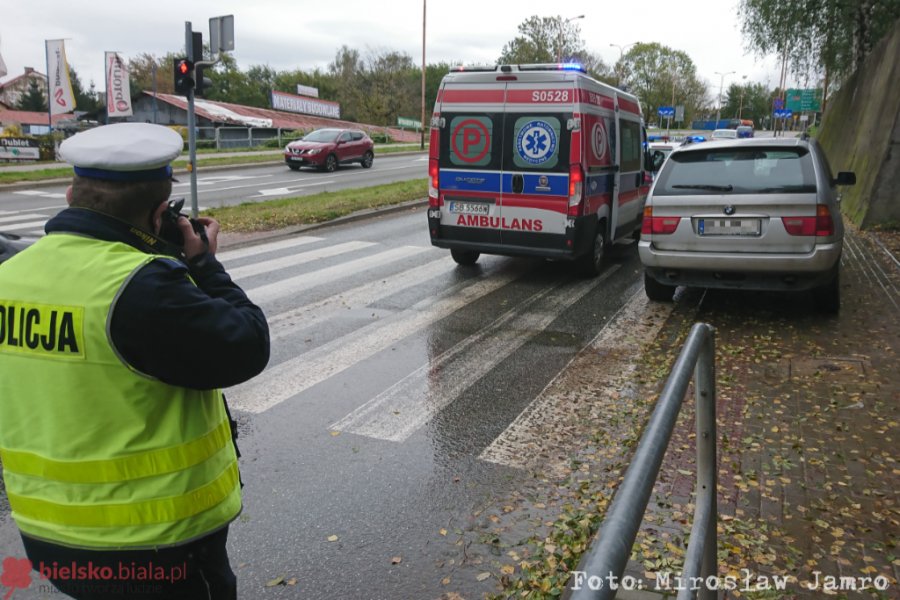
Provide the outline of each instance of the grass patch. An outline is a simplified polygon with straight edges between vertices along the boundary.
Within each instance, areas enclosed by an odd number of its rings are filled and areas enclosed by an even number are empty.
[[[202,214],[217,219],[223,231],[246,232],[268,231],[287,227],[325,222],[357,211],[388,206],[427,197],[427,178],[372,187],[327,192],[306,196],[280,199],[209,209]]]

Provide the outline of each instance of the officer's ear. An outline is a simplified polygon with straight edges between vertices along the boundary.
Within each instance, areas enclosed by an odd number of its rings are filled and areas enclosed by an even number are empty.
[[[164,200],[159,204],[153,212],[151,216],[151,227],[154,234],[158,235],[161,229],[162,215],[168,207],[168,200]]]

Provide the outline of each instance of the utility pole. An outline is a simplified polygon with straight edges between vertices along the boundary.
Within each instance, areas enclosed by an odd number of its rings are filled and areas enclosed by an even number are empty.
[[[721,115],[722,94],[725,76],[736,73],[734,71],[724,73],[716,72],[714,73],[720,75],[720,88],[718,98],[718,105],[715,125],[714,129],[718,128],[718,125]]]
[[[421,132],[420,145],[420,149],[424,151],[425,129],[426,122],[425,118],[426,110],[425,98],[426,76],[426,4],[427,0],[423,0],[422,51],[422,63],[421,86],[421,121],[420,126]]]
[[[632,43],[624,45],[624,46],[616,44],[610,43],[609,46],[618,48],[620,52],[620,59],[617,64],[621,65],[623,58],[625,50],[636,44],[637,43]],[[618,87],[620,86],[621,72],[621,68],[617,70],[617,75],[616,86]]]
[[[564,27],[568,22],[579,19],[583,19],[585,16],[584,14],[573,17],[560,21],[559,37],[558,42],[557,59],[557,63],[562,63],[563,39]]]

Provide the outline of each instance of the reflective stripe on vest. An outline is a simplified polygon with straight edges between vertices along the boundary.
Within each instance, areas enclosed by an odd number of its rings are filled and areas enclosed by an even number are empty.
[[[203,437],[179,446],[145,452],[108,460],[80,461],[58,461],[42,457],[32,453],[9,450],[0,450],[0,460],[7,471],[59,481],[74,483],[101,483],[123,481],[167,473],[188,468],[209,458],[232,440],[230,426],[227,420]]]
[[[50,234],[0,265],[0,308],[6,316],[0,342],[0,458],[13,518],[25,535],[64,545],[97,549],[159,547],[182,544],[228,525],[241,511],[238,465],[220,390],[195,390],[166,384],[139,372],[123,361],[110,341],[108,328],[114,304],[132,276],[149,261],[169,258],[146,254],[129,246],[71,234]]]

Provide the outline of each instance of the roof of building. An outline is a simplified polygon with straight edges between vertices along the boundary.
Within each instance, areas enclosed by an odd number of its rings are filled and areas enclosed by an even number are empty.
[[[47,76],[39,72],[32,69],[33,70],[27,70],[24,73],[14,77],[4,82],[0,82],[0,90],[12,86],[17,82],[24,79],[29,79],[35,76],[45,80],[47,79]]]
[[[375,133],[388,133],[394,141],[409,142],[419,141],[421,135],[417,132],[386,127],[356,123],[342,120],[241,105],[230,103],[201,99],[195,99],[195,115],[214,122],[229,125],[291,129],[311,130],[327,127],[350,128],[363,130],[370,134]],[[155,97],[159,100],[186,110],[187,106],[187,98],[177,95],[157,93]],[[154,93],[145,90],[144,94],[152,98]]]
[[[48,125],[48,112],[18,111],[20,110],[5,110],[0,107],[0,125],[18,124],[21,125]],[[61,121],[75,119],[74,113],[66,113],[64,114],[53,115],[53,124],[56,125]]]

